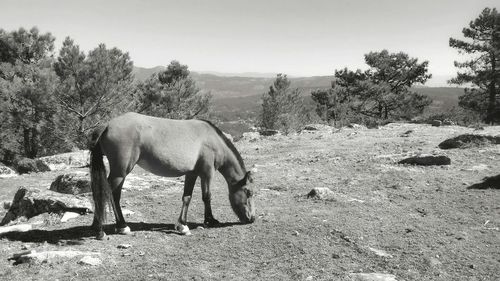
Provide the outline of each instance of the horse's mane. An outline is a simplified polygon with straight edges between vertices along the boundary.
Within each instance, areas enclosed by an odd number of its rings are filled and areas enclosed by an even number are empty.
[[[242,158],[240,154],[237,150],[233,143],[232,143],[220,129],[211,122],[207,120],[201,119],[200,120],[205,122],[211,126],[217,133],[222,140],[223,140],[230,150],[231,150],[238,161],[243,170],[246,171],[246,169]]]

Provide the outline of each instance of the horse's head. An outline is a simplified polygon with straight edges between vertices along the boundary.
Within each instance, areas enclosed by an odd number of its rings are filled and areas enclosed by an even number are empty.
[[[251,223],[255,221],[255,209],[253,197],[253,189],[251,185],[253,183],[252,174],[250,171],[246,173],[244,178],[235,184],[229,187],[229,197],[231,205],[234,211],[239,218],[241,222],[246,223]]]

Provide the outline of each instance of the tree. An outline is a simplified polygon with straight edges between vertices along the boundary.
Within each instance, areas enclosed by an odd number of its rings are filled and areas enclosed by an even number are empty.
[[[495,8],[485,8],[477,18],[470,22],[468,27],[466,27],[462,30],[463,36],[470,40],[463,40],[450,38],[449,43],[450,47],[458,49],[460,53],[469,55],[470,59],[463,62],[459,62],[455,61],[455,66],[460,69],[456,77],[450,80],[451,83],[462,85],[465,84],[471,86],[466,88],[465,94],[460,97],[459,104],[461,106],[482,113],[484,117],[485,122],[491,123],[500,121],[500,102],[499,98],[500,94],[500,15]]]
[[[419,63],[417,58],[410,58],[408,54],[402,52],[396,53],[389,53],[386,49],[379,52],[371,52],[365,55],[365,61],[371,68],[365,73],[369,80],[363,83],[364,91],[360,91],[359,96],[360,100],[370,102],[364,104],[361,109],[365,114],[375,116],[379,118],[387,119],[391,116],[398,118],[405,117],[407,118],[420,112],[433,101],[429,98],[411,91],[411,87],[417,83],[423,84],[432,76],[428,73],[428,61]]]
[[[311,92],[312,99],[316,104],[316,112],[320,118],[328,123],[332,122],[336,125],[349,122],[347,120],[352,112],[353,99],[355,96],[356,89],[358,88],[358,82],[366,79],[366,75],[361,70],[351,71],[346,68],[335,71],[335,80],[332,81],[331,88],[327,89],[321,89]]]
[[[88,133],[111,116],[126,111],[130,108],[133,92],[133,64],[128,54],[116,48],[108,49],[102,44],[85,55],[69,36],[64,41],[54,68],[61,81],[57,90],[56,96],[62,111],[61,114],[67,117],[62,119],[61,126],[70,136],[71,141],[80,148],[86,147]]]
[[[41,138],[41,134],[53,128],[53,119],[55,111],[53,104],[55,86],[57,79],[52,69],[52,54],[55,39],[50,33],[40,34],[39,30],[34,27],[28,31],[22,28],[11,32],[0,31],[0,99],[2,103],[0,107],[0,135],[1,153],[4,161],[11,161],[14,155],[20,154],[27,157],[33,158],[39,155],[43,147],[43,142],[48,140]]]
[[[262,99],[262,110],[260,116],[260,125],[265,128],[270,129],[279,129],[286,133],[297,130],[303,125],[311,119],[310,110],[307,108],[301,95],[301,91],[297,88],[291,89],[290,84],[291,84],[286,75],[278,74],[274,82],[270,87],[268,92],[263,94]]]
[[[173,61],[168,65],[166,70],[152,75],[145,81],[138,85],[138,94],[136,107],[139,112],[154,116],[175,119],[190,119],[206,115],[210,109],[211,95],[200,91],[195,82],[191,76],[187,65],[182,65],[177,61]]]
[[[371,67],[366,71],[357,70],[353,71],[346,69],[335,71],[335,77],[330,90],[322,93],[314,92],[313,99],[317,104],[318,109],[327,111],[323,118],[326,122],[332,119],[336,121],[346,118],[354,118],[353,112],[372,118],[382,119],[397,118],[410,118],[421,112],[432,102],[430,98],[411,91],[411,87],[417,83],[424,83],[432,76],[428,72],[428,61],[419,63],[417,58],[410,58],[406,53],[390,53],[386,50],[378,52],[371,52],[365,55],[365,62]]]

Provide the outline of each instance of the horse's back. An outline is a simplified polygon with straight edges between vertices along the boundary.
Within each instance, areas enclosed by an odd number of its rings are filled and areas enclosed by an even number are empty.
[[[210,127],[206,122],[198,120],[174,120],[154,117],[133,113],[127,113],[111,120],[108,124],[107,130],[101,138],[101,145],[110,162],[115,162],[119,170],[129,170],[137,163],[142,167],[156,174],[164,176],[179,176],[194,170],[207,143],[213,142],[214,134]]]

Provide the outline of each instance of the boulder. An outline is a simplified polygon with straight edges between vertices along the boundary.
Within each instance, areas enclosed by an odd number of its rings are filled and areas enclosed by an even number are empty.
[[[440,120],[433,120],[430,122],[431,126],[436,127],[440,127],[442,125],[442,121]]]
[[[18,172],[19,174],[23,174],[37,172],[45,172],[50,171],[50,168],[42,161],[38,159],[22,158],[14,163],[15,168]]]
[[[90,177],[88,173],[70,173],[57,176],[50,186],[50,190],[61,193],[68,194],[73,194],[73,195],[91,192],[90,181]]]
[[[493,144],[500,144],[500,136],[477,135],[473,134],[463,134],[446,140],[442,142],[437,146],[442,149],[463,148],[478,147]]]
[[[28,219],[43,213],[62,213],[69,211],[80,213],[88,213],[92,208],[92,203],[87,197],[62,194],[54,191],[32,188],[20,187],[14,197],[13,201],[9,210],[0,223],[0,225],[4,225],[21,217]]]
[[[0,178],[9,177],[17,176],[17,173],[12,169],[0,163]]]
[[[422,166],[443,165],[449,165],[451,164],[451,160],[449,157],[445,156],[440,156],[428,155],[426,156],[420,156],[410,157],[402,160],[397,163],[401,164],[418,165]]]
[[[52,170],[62,170],[67,169],[73,167],[83,167],[89,165],[90,154],[88,150],[81,150],[78,151],[60,154],[49,156],[38,158],[43,162]]]

